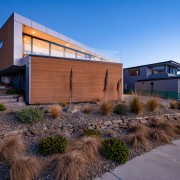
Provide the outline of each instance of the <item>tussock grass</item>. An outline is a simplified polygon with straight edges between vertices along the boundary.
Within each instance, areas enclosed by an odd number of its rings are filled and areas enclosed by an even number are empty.
[[[150,125],[150,126],[154,128],[158,128],[165,131],[167,134],[167,135],[172,136],[172,137],[176,135],[176,128],[173,123],[163,119],[164,118],[155,118],[151,120]]]
[[[82,153],[82,154],[85,158],[86,159],[90,162],[97,162],[101,159],[100,156],[99,151],[101,147],[101,140],[99,138],[93,137],[87,136],[89,137],[83,137],[82,139],[74,141],[69,147],[68,150],[71,151],[77,151],[81,153]]]
[[[83,155],[79,152],[75,151],[71,151],[71,152],[64,153],[66,154],[56,156],[52,162],[52,169],[53,173],[52,175],[55,180],[76,180],[83,179],[85,180],[85,172],[88,162],[87,164],[87,160],[84,159]]]
[[[140,96],[134,96],[130,102],[130,107],[131,111],[137,114],[141,114],[143,111],[143,105],[139,97]]]
[[[173,100],[170,100],[169,103],[171,109],[177,109],[178,105],[177,101]]]
[[[10,180],[34,180],[39,174],[41,170],[41,164],[37,158],[33,157],[22,157],[14,161],[14,162],[11,167],[10,172]]]
[[[148,100],[147,99],[147,103],[146,106],[148,111],[153,111],[154,112],[158,109],[159,105],[157,98],[154,97],[152,98]]]
[[[130,132],[135,133],[144,133],[142,134],[147,135],[149,132],[149,128],[142,124],[131,124],[129,128]]]
[[[163,130],[155,129],[153,129],[150,133],[150,137],[151,139],[165,143],[169,143],[171,140],[170,136]]]
[[[146,149],[150,147],[150,143],[149,143],[148,139],[145,138],[143,133],[137,132],[139,133],[133,133],[126,136],[125,139],[128,144],[135,148],[141,148]]]
[[[83,112],[87,114],[89,114],[92,110],[91,105],[89,104],[85,104],[83,108]]]
[[[61,116],[62,110],[61,106],[57,105],[51,105],[48,110],[48,113],[49,111],[51,115],[55,118],[56,118],[60,116]]]
[[[17,160],[15,159],[17,159],[24,154],[25,149],[25,145],[21,137],[19,136],[9,136],[11,137],[7,137],[2,141],[0,151],[0,156],[4,159],[10,162],[13,162]]]
[[[100,110],[103,115],[107,115],[111,114],[111,113],[113,109],[112,103],[107,101],[102,101],[100,104]]]

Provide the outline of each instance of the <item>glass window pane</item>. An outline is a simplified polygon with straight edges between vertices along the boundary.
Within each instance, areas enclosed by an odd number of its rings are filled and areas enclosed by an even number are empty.
[[[85,59],[85,54],[83,53],[77,52],[77,59]]]
[[[86,53],[86,59],[85,57],[86,60],[90,60],[90,55],[87,55]]]
[[[140,69],[138,68],[132,68],[134,69],[129,69],[128,71],[128,75],[131,76],[139,76],[140,74]]]
[[[29,54],[31,54],[31,37],[30,36],[26,36],[26,34],[23,38],[23,48],[24,52],[23,53],[25,56]]]
[[[44,41],[33,38],[33,54],[44,55],[49,55],[49,43]]]
[[[51,56],[64,57],[64,48],[63,47],[52,44],[51,45]]]
[[[72,58],[76,58],[76,52],[70,49],[66,49],[65,52],[65,57]]]

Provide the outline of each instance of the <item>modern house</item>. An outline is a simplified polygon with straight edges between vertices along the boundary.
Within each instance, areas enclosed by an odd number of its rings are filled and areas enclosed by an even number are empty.
[[[17,89],[23,89],[25,92],[26,102],[30,104],[43,103],[55,103],[67,101],[69,100],[70,76],[72,83],[72,101],[75,102],[91,101],[98,98],[103,98],[103,92],[105,77],[108,77],[107,93],[108,100],[117,100],[117,97],[123,98],[123,75],[122,64],[113,62],[99,54],[91,48],[84,45],[47,27],[46,27],[35,22],[16,13],[13,13],[11,17],[7,20],[0,30],[0,70],[1,82],[10,84]],[[117,85],[118,81],[122,81],[119,89],[120,93],[117,93]],[[108,71],[108,76],[106,75]]]
[[[127,91],[133,90],[138,91],[142,91],[140,92],[145,93],[157,95],[163,97],[169,98],[180,99],[180,74],[179,76],[180,68],[180,63],[171,60],[169,61],[163,62],[133,67],[124,69],[124,89]]]

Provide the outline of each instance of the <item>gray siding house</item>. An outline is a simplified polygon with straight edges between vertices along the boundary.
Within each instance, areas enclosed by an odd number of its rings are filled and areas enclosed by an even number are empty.
[[[142,91],[140,92],[144,93],[156,94],[162,97],[180,99],[180,74],[179,76],[180,68],[180,63],[178,63],[174,61],[165,61],[167,62],[163,62],[157,63],[144,65],[142,66],[138,66],[124,69],[124,90],[127,91],[133,90],[138,91]]]

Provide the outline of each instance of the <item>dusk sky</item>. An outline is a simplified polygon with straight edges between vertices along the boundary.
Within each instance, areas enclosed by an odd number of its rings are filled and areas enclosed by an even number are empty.
[[[120,54],[120,60],[124,65],[124,67],[128,67],[163,61],[173,60],[180,63],[180,0],[0,0],[0,28],[14,11],[24,16],[76,40],[90,47],[97,49],[119,52]]]

